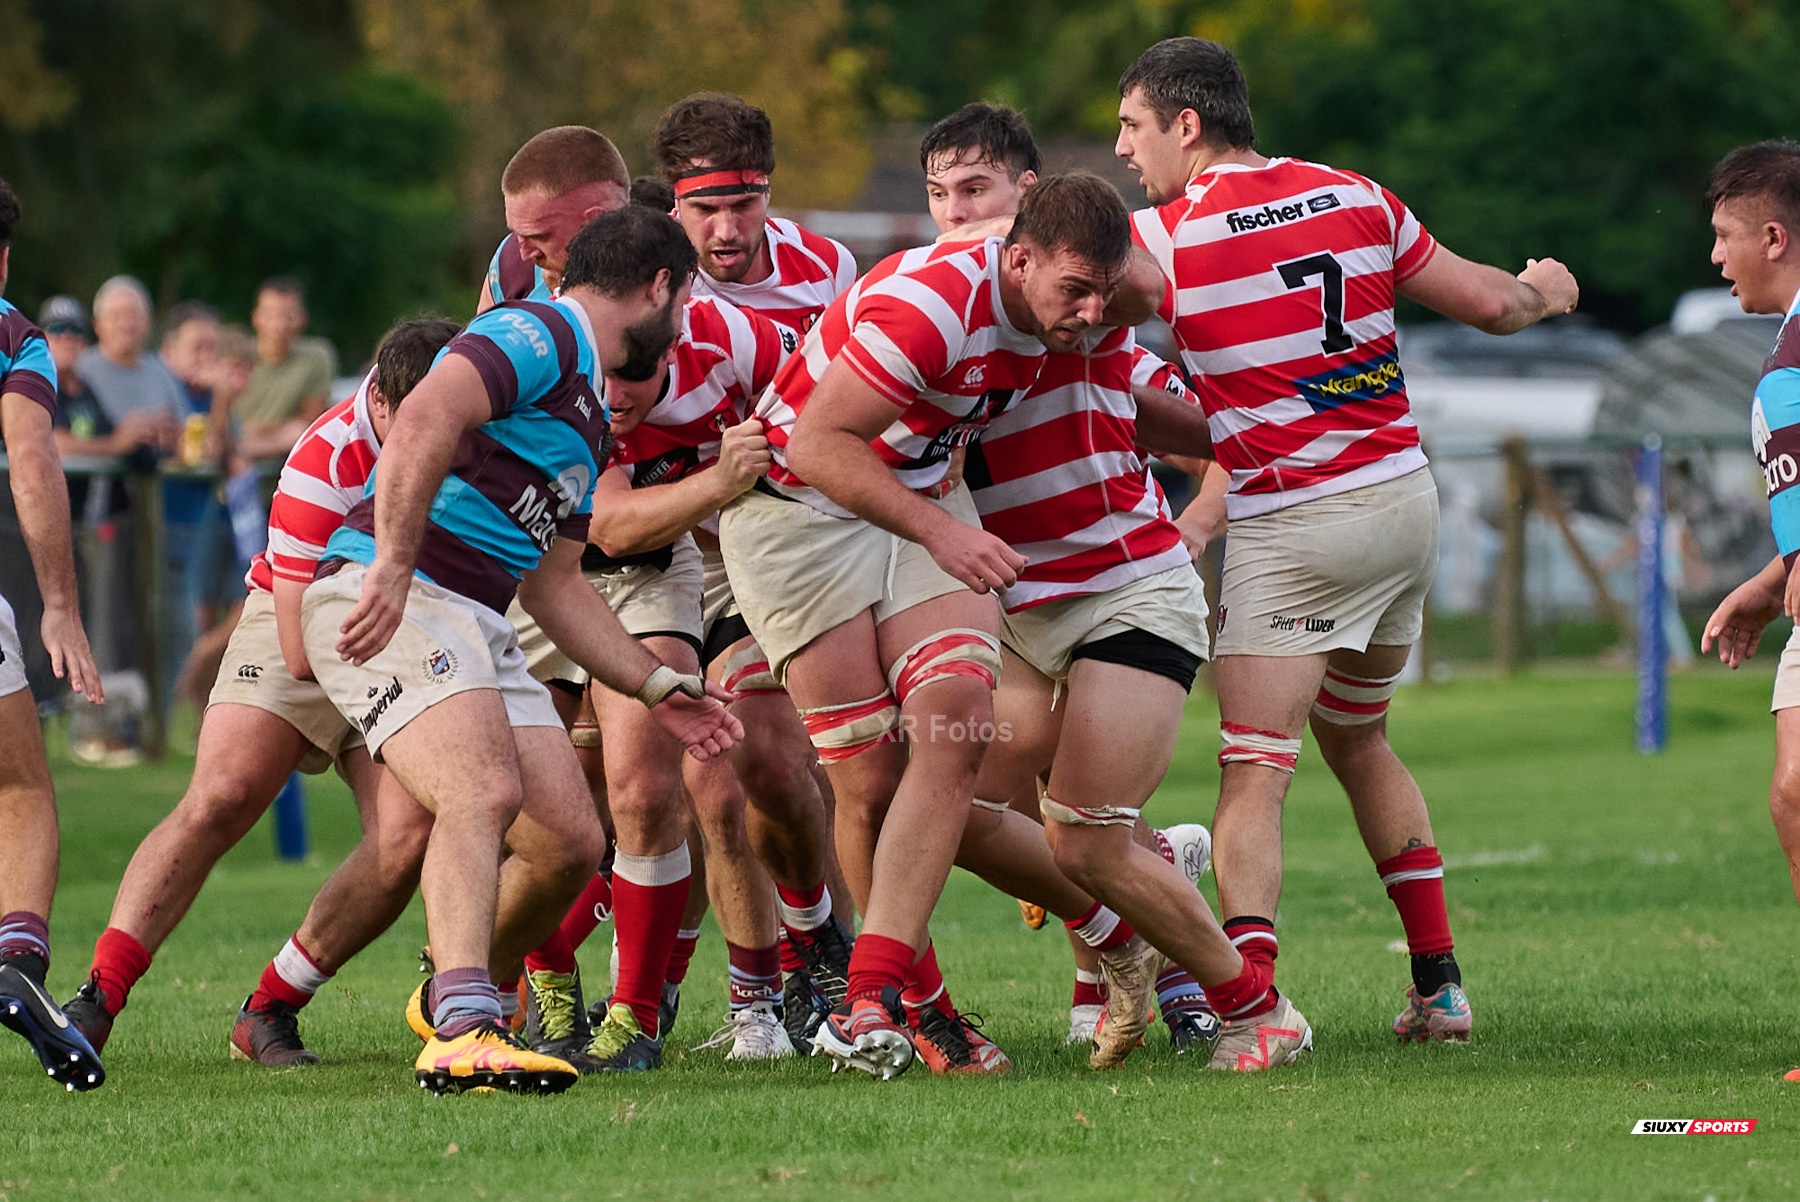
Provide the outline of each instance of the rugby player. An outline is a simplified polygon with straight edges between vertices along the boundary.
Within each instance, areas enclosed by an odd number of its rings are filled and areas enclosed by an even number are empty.
[[[51,952],[47,923],[59,871],[59,839],[55,799],[36,708],[27,683],[22,645],[12,607],[0,596],[0,1021],[29,1041],[50,1078],[72,1090],[93,1090],[105,1081],[98,1052],[47,995],[44,985]],[[0,440],[7,454],[13,499],[44,607],[39,631],[55,674],[96,705],[104,695],[80,616],[71,539],[67,487],[51,430],[57,395],[56,370],[45,335],[8,302],[0,298]],[[4,180],[0,180],[0,294],[4,289],[10,264],[10,238],[21,216],[18,200]]]
[[[854,258],[844,245],[768,213],[775,159],[772,128],[766,112],[730,95],[706,92],[684,98],[662,113],[652,143],[657,167],[674,197],[674,211],[700,256],[696,296],[716,296],[792,332],[793,345],[858,274]],[[829,840],[825,889],[795,893],[777,882],[784,984],[784,1019],[793,1042],[808,1041],[830,1008],[842,1001],[847,982],[852,898]],[[765,662],[739,612],[710,521],[694,531],[707,573],[708,668],[724,661],[748,665]],[[756,750],[772,770],[766,784],[789,778],[790,760],[810,763],[830,831],[835,819],[830,783],[809,747],[786,723],[759,730]],[[739,841],[731,837],[706,842],[708,871],[727,874],[744,888],[759,873],[753,860],[734,851]],[[684,918],[676,958],[684,964],[705,908],[706,893],[697,889]],[[776,687],[764,678],[757,689]]]
[[[514,631],[501,616],[515,592],[557,646],[605,684],[636,697],[699,759],[724,753],[743,732],[721,702],[731,694],[669,669],[624,631],[579,571],[595,482],[611,448],[605,406],[592,382],[602,370],[655,361],[672,345],[694,263],[692,247],[671,219],[630,206],[593,218],[569,244],[557,302],[506,302],[480,317],[448,347],[396,423],[366,495],[331,540],[303,600],[302,625],[308,658],[339,711],[357,718],[372,752],[435,817],[421,878],[434,967],[431,1037],[415,1065],[420,1084],[438,1091],[488,1086],[523,1092],[560,1092],[577,1077],[570,1063],[519,1048],[504,1029],[492,970],[505,979],[556,926],[601,860],[605,837],[560,719],[544,687],[526,674]]]
[[[1792,464],[1800,455],[1800,142],[1767,141],[1734,149],[1713,169],[1706,193],[1715,239],[1711,257],[1746,312],[1786,315],[1755,391],[1751,414],[1752,444],[1765,478],[1778,554],[1761,572],[1728,595],[1708,620],[1702,636],[1702,652],[1716,642],[1720,659],[1734,669],[1753,654],[1768,623],[1783,614],[1800,618],[1800,574],[1792,570],[1800,551],[1800,494]],[[1800,633],[1795,633],[1781,653],[1770,707],[1775,715],[1776,762],[1770,792],[1770,814],[1800,896]],[[1788,1072],[1785,1079],[1800,1082],[1800,1068]]]
[[[1573,275],[1554,259],[1532,260],[1519,275],[1463,260],[1438,244],[1393,194],[1355,173],[1256,152],[1245,79],[1228,49],[1191,36],[1162,41],[1144,53],[1121,77],[1117,152],[1139,176],[1154,207],[1133,215],[1134,237],[1156,257],[1169,282],[1163,308],[1212,426],[1219,463],[1231,472],[1216,672],[1223,737],[1221,797],[1214,824],[1214,865],[1226,931],[1257,967],[1266,988],[1252,1009],[1228,1014],[1214,1067],[1260,1067],[1295,1053],[1311,1033],[1297,1010],[1273,988],[1283,803],[1308,719],[1327,763],[1346,789],[1359,829],[1407,932],[1413,979],[1394,1029],[1401,1041],[1467,1038],[1472,1027],[1443,901],[1442,864],[1421,792],[1386,741],[1386,710],[1420,625],[1436,561],[1437,497],[1406,398],[1395,345],[1394,293],[1490,333],[1507,334],[1574,307],[1579,293]]]
[[[253,827],[295,769],[318,774],[335,764],[356,798],[364,837],[322,887],[299,929],[272,961],[236,1018],[229,1045],[234,1056],[276,1068],[320,1062],[299,1036],[297,1016],[319,987],[397,918],[414,893],[431,817],[372,762],[361,734],[337,711],[311,676],[299,640],[299,603],[325,543],[361,495],[400,404],[458,328],[442,319],[401,322],[383,338],[373,367],[355,394],[317,419],[290,451],[270,505],[269,547],[255,557],[245,578],[247,598],[222,659],[201,725],[193,775],[180,803],[144,839],[127,865],[107,926],[97,940],[88,979],[65,1009],[96,1047],[103,1047],[134,986],[148,971],[154,955],[189,910],[215,865]]]
[[[1037,777],[1047,774],[1066,709],[1051,704],[1067,682],[1069,659],[1098,658],[1137,667],[1118,650],[1129,637],[1159,650],[1172,621],[1180,646],[1170,678],[1188,688],[1180,667],[1193,655],[1206,656],[1203,592],[1192,621],[1182,610],[1145,604],[1143,590],[1189,599],[1191,568],[1176,551],[1180,533],[1161,519],[1162,497],[1131,441],[1136,424],[1131,387],[1154,388],[1190,399],[1178,370],[1122,337],[1104,338],[1087,363],[1053,358],[1025,403],[996,422],[972,447],[969,480],[986,528],[1033,547],[1022,581],[1003,597],[1003,669],[994,700],[997,720],[1010,725],[1015,737],[988,752],[978,784],[977,809],[1004,810],[1008,802],[1041,821]],[[1010,108],[977,101],[935,123],[920,145],[929,209],[944,236],[1009,218],[1036,177],[1041,158],[1024,117]],[[1085,938],[1106,926],[1089,918],[1095,903],[1088,899],[1064,921],[1078,962],[1068,1043],[1091,1041],[1107,999],[1100,951]],[[1176,963],[1154,979],[1158,1006],[1177,1052],[1209,1045],[1218,1024],[1197,981]],[[1119,818],[1141,845],[1156,851],[1196,882],[1207,864],[1208,834],[1195,823],[1156,833],[1121,810]],[[1033,647],[1095,605],[1113,605],[1105,617],[1109,636],[1073,630],[1069,657],[1051,647],[1052,677],[1017,656],[1014,640]],[[999,818],[974,814],[958,863],[965,868],[1015,854],[1002,851],[992,832]],[[1113,1023],[1104,1062],[1135,1047],[1140,987],[1115,1000],[1133,1021]],[[1130,929],[1117,927],[1102,936],[1112,947],[1124,944]],[[1167,768],[1152,755],[1144,764],[1152,784]],[[1110,675],[1116,669],[1091,666],[1082,675]],[[1135,582],[1155,576],[1163,588]]]
[[[515,154],[502,172],[501,187],[508,233],[496,249],[477,303],[477,314],[505,300],[551,300],[558,289],[568,241],[593,217],[627,204],[632,181],[622,157],[610,139],[586,126],[569,125],[549,128],[531,137]]]
[[[993,732],[992,688],[999,663],[997,592],[1013,583],[1024,560],[980,527],[965,486],[943,487],[951,455],[1034,384],[1048,349],[1075,349],[1125,275],[1130,249],[1123,208],[1110,188],[1091,176],[1073,175],[1034,188],[1009,239],[923,249],[891,257],[832,304],[759,404],[775,460],[767,478],[722,511],[720,543],[737,599],[775,677],[792,694],[838,794],[840,854],[865,920],[852,957],[848,994],[815,1035],[814,1052],[885,1078],[905,1070],[915,1056],[899,995],[932,962],[926,926],[961,839],[982,755]]]
[[[761,653],[726,611],[730,584],[716,571],[703,592],[693,533],[760,477],[771,462],[760,422],[747,415],[797,340],[792,332],[719,299],[694,299],[687,306],[680,340],[649,380],[635,381],[609,375],[607,388],[615,436],[614,464],[600,479],[588,557],[602,557],[600,586],[628,631],[650,638],[660,657],[691,661],[696,648],[705,672],[740,697],[732,707],[747,732],[728,760],[687,765],[686,786],[699,818],[701,845],[712,862],[706,880],[729,951],[729,1022],[705,1045],[731,1043],[730,1060],[792,1056],[793,1044],[782,1022],[782,978],[772,874],[783,898],[812,897],[818,912],[811,925],[796,923],[796,939],[809,947],[823,938],[813,932],[832,923],[824,898],[826,830],[822,802],[813,781],[811,748],[794,706],[769,676]],[[608,756],[630,776],[642,776],[651,766],[649,757]],[[631,712],[609,704],[600,715],[607,740]],[[841,979],[848,962],[847,937],[835,973]],[[641,749],[642,736],[618,744]],[[687,647],[668,647],[671,633]]]

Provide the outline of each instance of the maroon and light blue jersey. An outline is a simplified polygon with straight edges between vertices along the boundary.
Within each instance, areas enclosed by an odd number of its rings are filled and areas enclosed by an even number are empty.
[[[495,304],[510,300],[550,301],[555,299],[555,295],[546,282],[542,269],[521,256],[516,236],[509,233],[499,245],[490,262],[485,285],[490,301]]]
[[[1790,571],[1800,553],[1800,482],[1800,294],[1796,296],[1787,313],[1756,389],[1752,413],[1753,449],[1763,472],[1778,549]]]
[[[44,333],[13,305],[0,297],[0,394],[17,393],[38,403],[54,415],[57,395],[57,373]]]
[[[508,301],[475,318],[438,356],[463,356],[480,374],[493,410],[491,420],[461,436],[448,474],[431,505],[415,571],[420,576],[502,613],[510,605],[522,573],[534,568],[559,537],[585,542],[595,483],[609,458],[611,443],[606,402],[593,381],[600,372],[587,315],[574,300],[550,302]],[[369,475],[364,494],[326,545],[318,572],[326,576],[347,562],[372,563],[375,557],[374,512],[380,462]]]

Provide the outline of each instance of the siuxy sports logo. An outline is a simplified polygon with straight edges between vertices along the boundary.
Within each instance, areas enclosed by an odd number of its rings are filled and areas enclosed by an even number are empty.
[[[1662,1120],[1640,1119],[1634,1122],[1631,1134],[1751,1134],[1760,1120]]]
[[[1288,204],[1278,205],[1266,205],[1259,209],[1240,210],[1226,214],[1226,226],[1233,233],[1241,233],[1288,223],[1339,207],[1341,203],[1337,196],[1327,192]]]

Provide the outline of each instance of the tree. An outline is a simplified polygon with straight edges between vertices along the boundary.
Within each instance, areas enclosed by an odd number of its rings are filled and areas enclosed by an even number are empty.
[[[33,302],[59,290],[87,297],[107,275],[127,270],[143,278],[162,305],[189,297],[208,299],[239,320],[247,316],[257,282],[272,274],[293,274],[308,284],[315,330],[337,341],[348,363],[360,360],[397,313],[465,300],[467,289],[453,288],[447,262],[456,237],[453,173],[457,131],[450,111],[409,77],[369,66],[350,4],[321,0],[56,0],[34,8],[43,72],[33,121],[9,121],[0,134],[0,168],[20,194],[27,215],[15,239],[13,295]]]

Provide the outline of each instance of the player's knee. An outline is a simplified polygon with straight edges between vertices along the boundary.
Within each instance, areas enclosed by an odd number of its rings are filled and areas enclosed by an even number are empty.
[[[214,773],[203,777],[196,777],[170,817],[190,832],[226,835],[248,829],[274,799],[258,795],[264,792],[248,774]]]
[[[653,769],[640,774],[635,774],[627,780],[609,782],[607,797],[608,807],[616,823],[641,825],[658,821],[673,812],[676,802],[676,779],[672,776]]]
[[[1777,830],[1800,835],[1800,764],[1791,764],[1778,762],[1771,786],[1769,800],[1770,813]]]
[[[1116,870],[1128,851],[1132,830],[1138,820],[1139,810],[1135,807],[1079,805],[1045,794],[1039,799],[1047,834],[1058,868],[1071,880],[1092,893],[1091,883]]]
[[[750,752],[736,767],[743,790],[763,812],[773,814],[795,814],[817,803],[817,787],[811,773],[816,754],[810,743],[783,740],[749,745]]]

